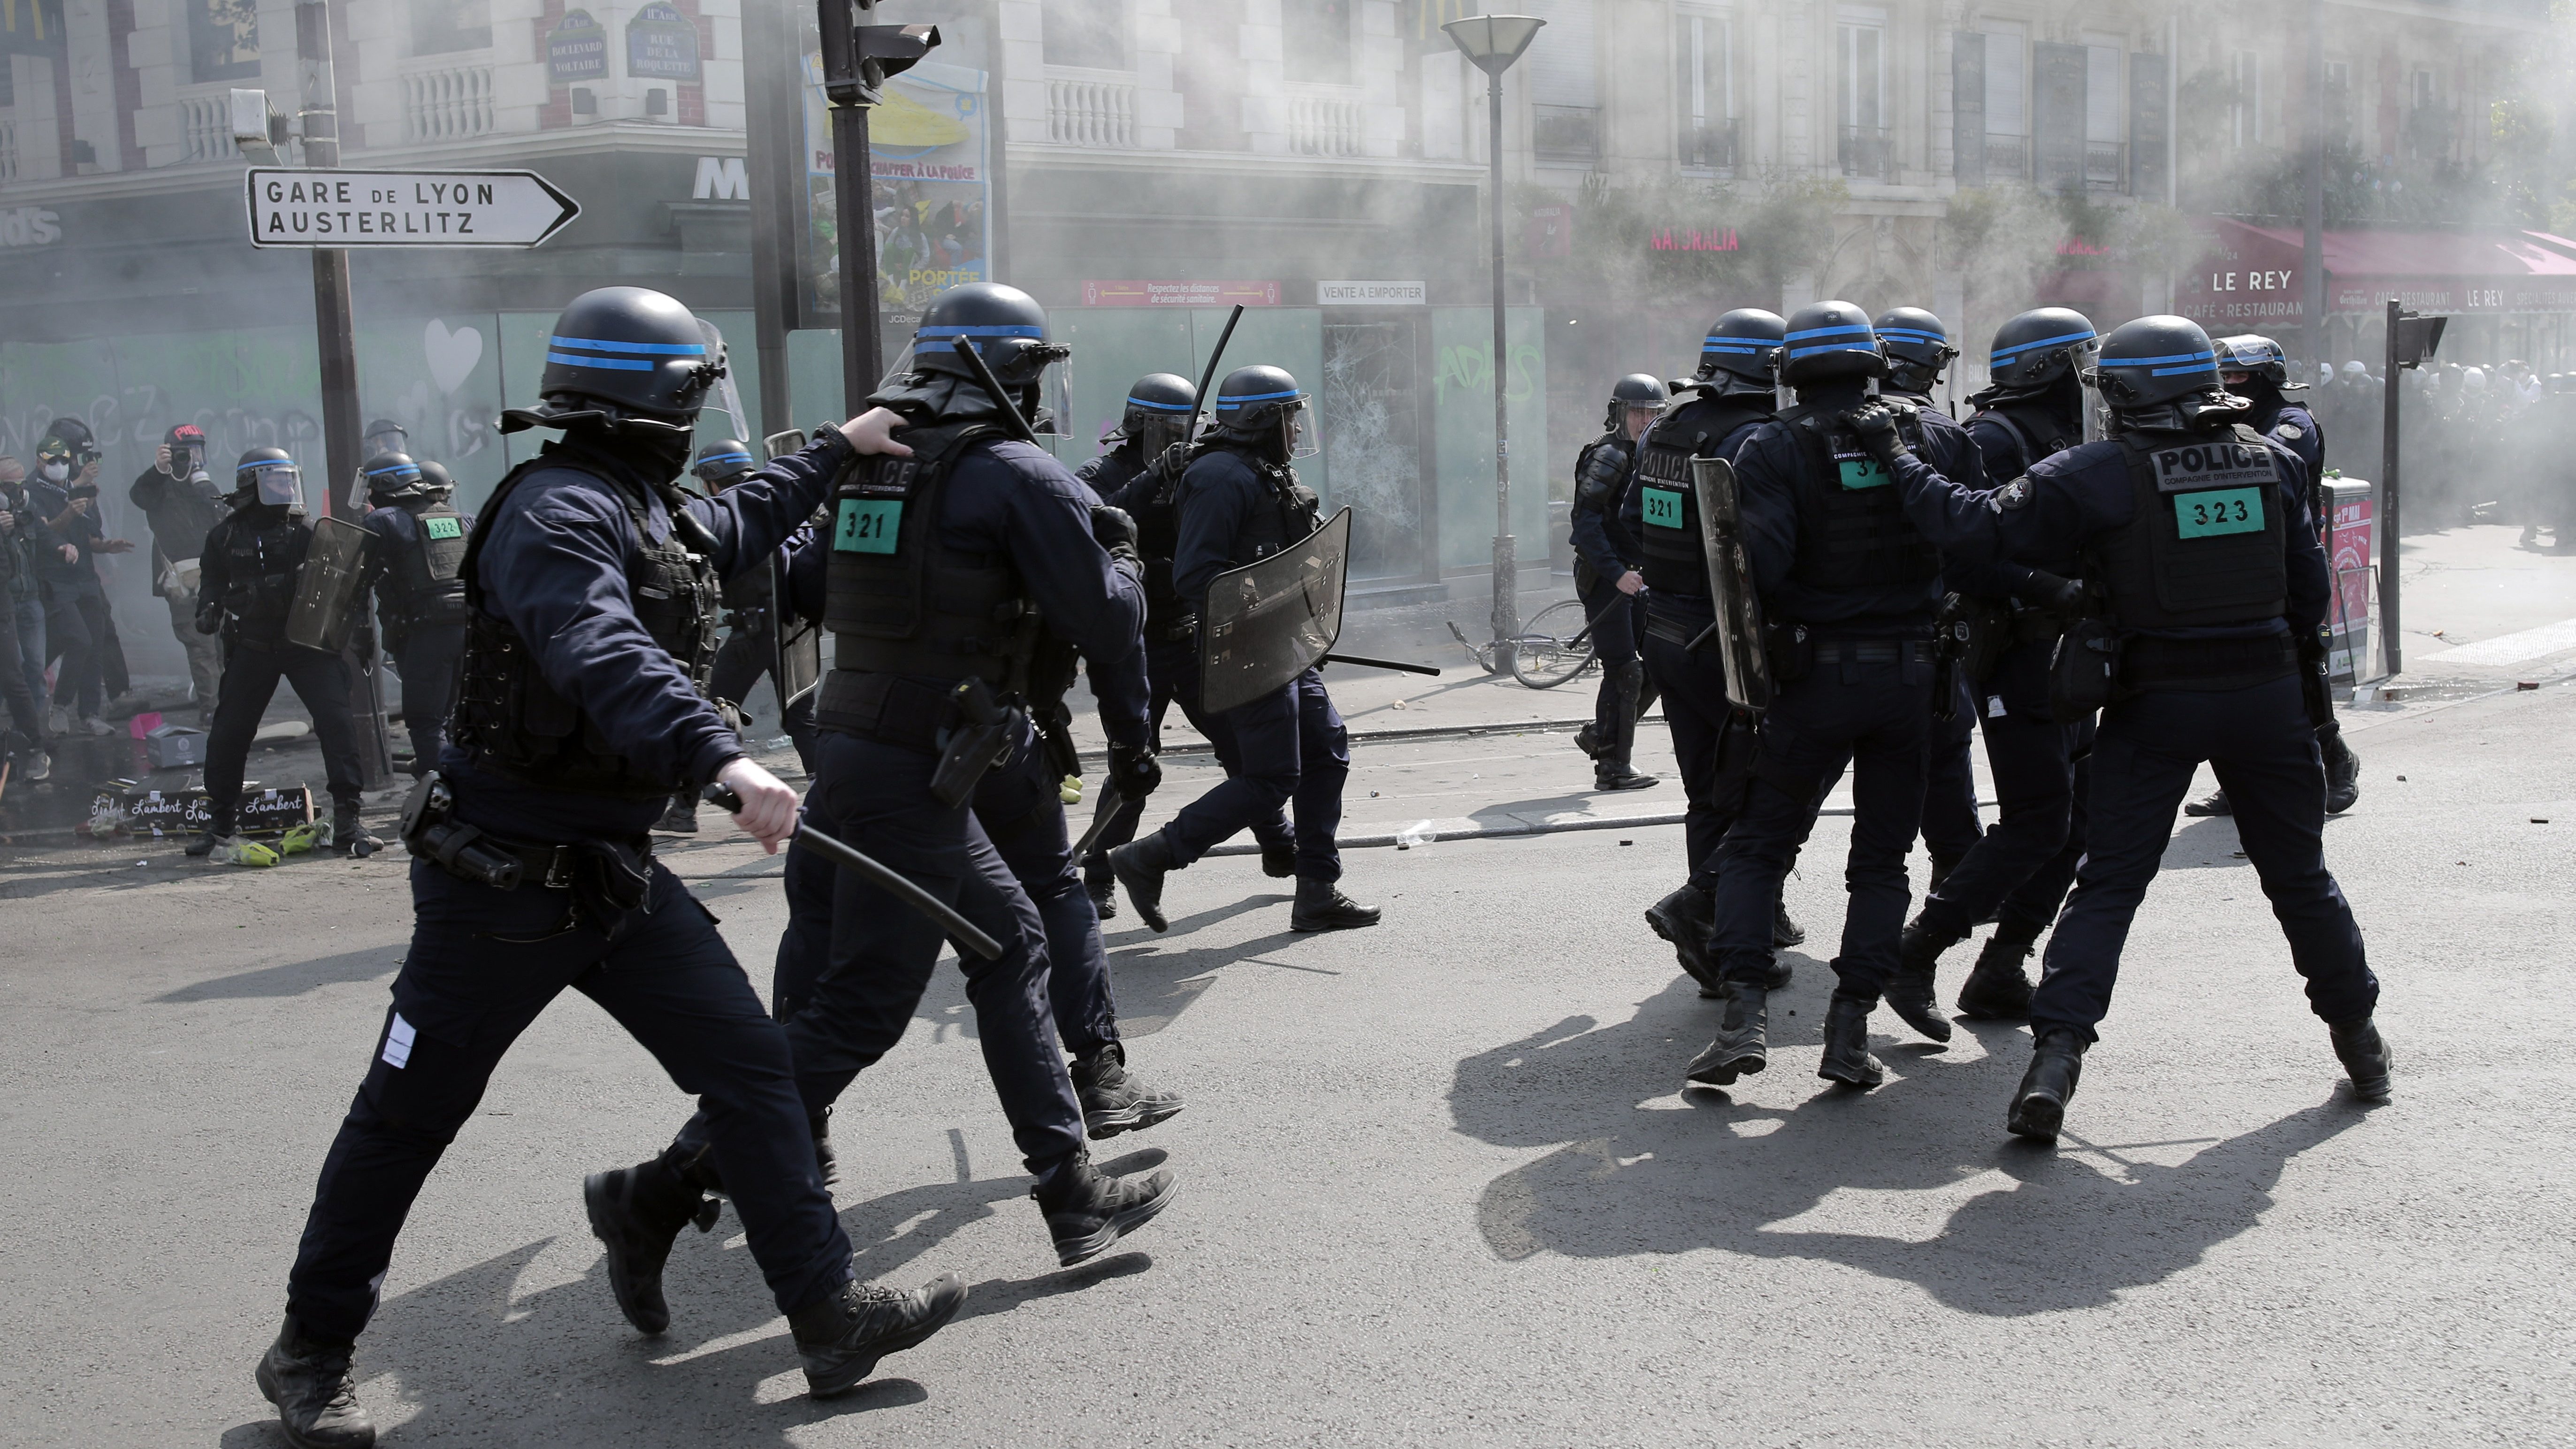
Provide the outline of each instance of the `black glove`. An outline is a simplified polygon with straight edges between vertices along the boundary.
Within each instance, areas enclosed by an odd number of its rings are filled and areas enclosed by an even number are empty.
[[[1133,553],[1139,541],[1139,533],[1134,519],[1122,509],[1101,503],[1091,508],[1091,525],[1096,541],[1115,554],[1122,546]]]
[[[2062,614],[2073,615],[2083,611],[2086,602],[2084,586],[2080,580],[2071,580],[2033,569],[2030,582],[2030,597],[2034,603]]]
[[[1909,451],[1898,433],[1896,412],[1886,402],[1874,400],[1856,409],[1849,410],[1840,415],[1840,422],[1855,433],[1862,448],[1883,465],[1893,471],[1895,459]]]
[[[1139,801],[1149,796],[1161,783],[1162,771],[1157,758],[1149,749],[1112,743],[1108,748],[1107,770],[1109,781],[1127,801]]]
[[[220,605],[215,603],[205,603],[200,605],[195,617],[195,630],[202,635],[214,635],[219,631],[223,616],[223,611]]]

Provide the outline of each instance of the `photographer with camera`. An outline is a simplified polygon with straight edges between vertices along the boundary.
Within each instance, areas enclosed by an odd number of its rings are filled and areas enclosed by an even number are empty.
[[[61,659],[54,688],[52,729],[59,734],[71,733],[73,711],[90,734],[104,736],[114,731],[102,716],[106,695],[123,693],[127,682],[121,652],[115,641],[95,555],[131,552],[131,542],[106,537],[98,518],[98,470],[101,456],[90,430],[75,418],[56,418],[38,445],[38,477],[29,488],[32,509],[64,548],[37,554],[37,573],[46,608],[47,660]]]
[[[153,590],[168,603],[172,633],[186,653],[200,725],[212,725],[221,670],[220,646],[215,637],[198,632],[194,624],[199,602],[200,557],[208,534],[229,509],[205,466],[207,441],[202,428],[183,422],[168,429],[151,467],[136,478],[128,499],[143,512],[152,530]]]

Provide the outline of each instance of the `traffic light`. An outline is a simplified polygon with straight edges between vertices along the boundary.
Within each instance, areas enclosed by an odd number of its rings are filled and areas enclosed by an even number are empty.
[[[827,96],[837,106],[873,106],[881,103],[885,79],[908,68],[941,43],[936,25],[858,25],[857,15],[872,11],[876,0],[819,0],[820,38]]]

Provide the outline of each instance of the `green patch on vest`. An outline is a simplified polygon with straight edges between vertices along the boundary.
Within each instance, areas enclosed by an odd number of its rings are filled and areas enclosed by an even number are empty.
[[[1839,457],[1837,462],[1841,486],[1847,490],[1863,490],[1886,486],[1892,483],[1892,477],[1876,459],[1868,457]]]
[[[865,499],[845,498],[840,501],[833,541],[834,551],[879,554],[895,554],[903,504],[901,499]]]
[[[1641,488],[1640,495],[1643,520],[1647,526],[1678,530],[1683,527],[1683,495],[1679,491],[1649,486]]]
[[[455,539],[462,536],[462,527],[461,520],[452,518],[432,518],[424,520],[425,532],[430,539]]]
[[[2173,500],[2180,539],[2191,539],[2262,531],[2266,522],[2261,489],[2249,487],[2177,495]]]

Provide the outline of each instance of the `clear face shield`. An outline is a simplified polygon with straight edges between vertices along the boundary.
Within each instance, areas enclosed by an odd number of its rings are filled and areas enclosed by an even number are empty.
[[[1622,416],[1623,428],[1627,437],[1633,440],[1641,436],[1660,414],[1661,408],[1656,404],[1632,403],[1625,408]]]
[[[1307,404],[1300,402],[1283,407],[1280,422],[1286,458],[1293,460],[1310,458],[1320,455],[1320,441],[1309,421]]]
[[[363,450],[366,456],[377,456],[394,453],[409,453],[407,429],[392,427],[376,432],[367,434],[363,441]]]
[[[256,464],[242,479],[251,484],[253,501],[259,504],[282,507],[293,510],[302,508],[304,502],[300,469],[290,461]]]

